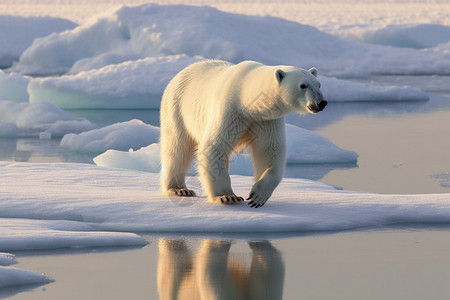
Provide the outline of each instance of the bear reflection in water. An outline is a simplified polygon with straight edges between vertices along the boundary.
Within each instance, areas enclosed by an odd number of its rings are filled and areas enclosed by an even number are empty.
[[[267,241],[250,242],[248,243],[252,251],[252,258],[249,270],[235,256],[229,259],[230,241],[225,241],[206,239],[202,242],[195,257],[191,252],[184,240],[175,240],[159,239],[159,253],[157,277],[158,292],[161,300],[190,300],[203,299],[207,300],[224,299],[230,300],[241,299],[250,299],[269,300],[282,299],[284,276],[284,265],[279,251]]]

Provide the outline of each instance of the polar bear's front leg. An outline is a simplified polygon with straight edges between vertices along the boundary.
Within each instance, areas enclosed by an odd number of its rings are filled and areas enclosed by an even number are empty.
[[[251,129],[253,137],[252,143],[252,153],[254,169],[254,174],[256,182],[253,186],[247,200],[250,200],[249,205],[256,208],[263,206],[270,197],[282,179],[285,167],[286,152],[285,129],[285,122],[283,117],[278,119],[261,122]]]
[[[214,139],[201,143],[197,155],[199,175],[200,175],[203,186],[208,196],[208,202],[216,204],[233,204],[242,202],[244,199],[235,195],[231,187],[231,182],[228,171],[229,169],[229,158],[233,149],[234,144],[230,143],[230,140],[220,139]]]

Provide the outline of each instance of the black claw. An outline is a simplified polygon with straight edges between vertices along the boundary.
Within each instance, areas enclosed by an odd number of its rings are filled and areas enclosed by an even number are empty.
[[[264,203],[260,205],[260,207],[264,206],[265,203]]]
[[[245,200],[248,200],[252,198],[254,194],[255,193],[251,193],[247,199]]]
[[[243,197],[239,197],[238,200],[240,201],[244,201]]]
[[[177,190],[175,190],[175,194],[178,195],[179,195],[179,191]]]
[[[224,203],[224,199],[222,198],[220,198],[222,205]]]

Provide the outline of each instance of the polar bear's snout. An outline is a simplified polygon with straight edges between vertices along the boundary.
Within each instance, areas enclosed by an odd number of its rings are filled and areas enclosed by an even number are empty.
[[[324,100],[323,100],[318,103],[309,104],[307,107],[309,111],[313,113],[317,113],[323,110],[328,103]]]

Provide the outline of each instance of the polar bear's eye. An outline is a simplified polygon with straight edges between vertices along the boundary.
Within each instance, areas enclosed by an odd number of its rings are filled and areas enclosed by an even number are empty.
[[[300,87],[302,89],[306,89],[307,87],[307,85],[305,84],[301,84]]]

